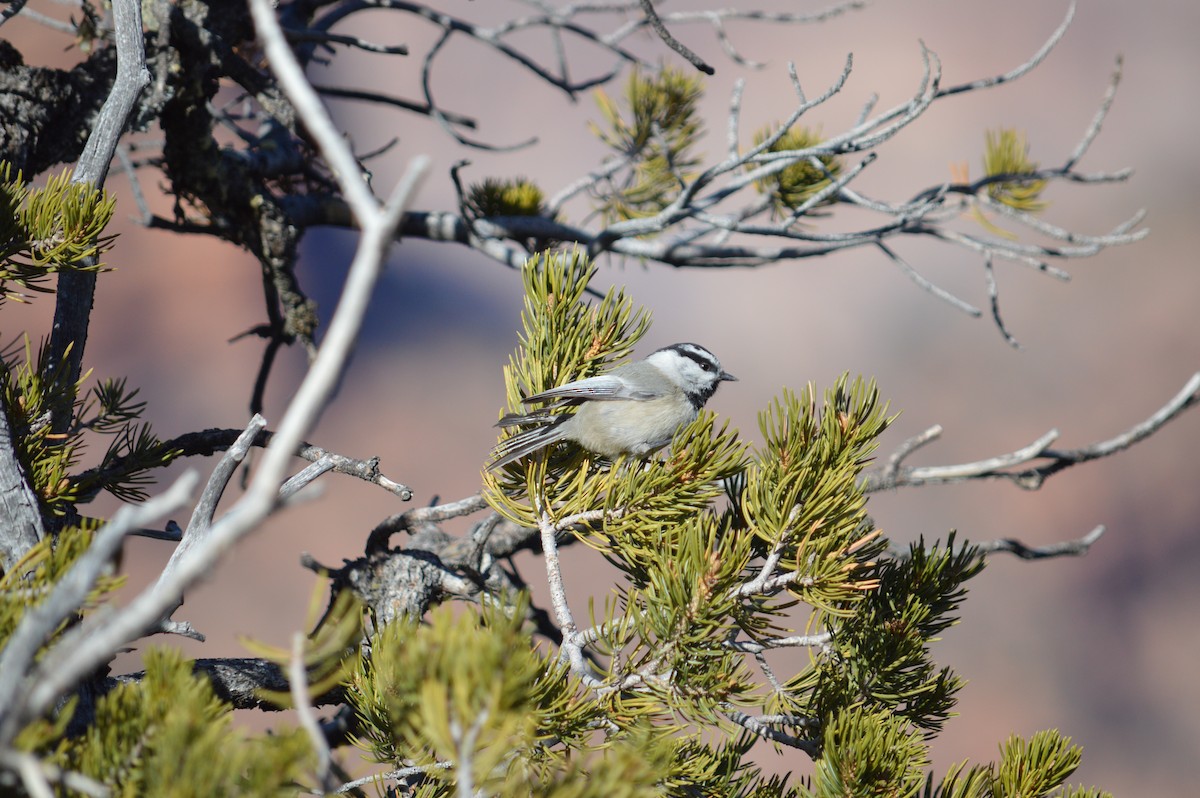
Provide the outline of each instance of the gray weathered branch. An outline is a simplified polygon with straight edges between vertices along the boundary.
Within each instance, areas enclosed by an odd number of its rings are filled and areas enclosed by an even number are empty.
[[[1062,450],[1050,448],[1059,435],[1058,430],[1051,430],[1030,444],[1015,451],[967,463],[941,466],[903,467],[902,462],[916,450],[939,437],[943,431],[940,426],[932,427],[919,435],[904,442],[890,457],[884,468],[866,474],[865,491],[872,492],[895,488],[960,482],[982,479],[1005,479],[1025,489],[1036,490],[1051,476],[1066,468],[1117,453],[1152,435],[1177,416],[1200,401],[1200,371],[1192,376],[1178,393],[1161,408],[1144,421],[1109,439],[1076,449]]]

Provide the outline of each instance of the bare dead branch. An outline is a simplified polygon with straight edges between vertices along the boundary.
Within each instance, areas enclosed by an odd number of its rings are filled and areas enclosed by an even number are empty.
[[[569,664],[573,674],[592,687],[601,687],[600,683],[591,675],[583,648],[585,644],[581,637],[568,601],[558,556],[558,534],[576,525],[593,523],[603,520],[607,514],[603,509],[572,515],[555,521],[545,512],[538,523],[548,584],[555,618],[562,635],[560,654]]]
[[[765,638],[759,641],[737,640],[729,640],[724,643],[725,647],[737,651],[757,655],[774,648],[815,647],[824,647],[833,639],[831,633],[826,632],[809,635],[800,635],[778,638]]]
[[[469,515],[487,508],[487,504],[481,495],[477,494],[457,501],[441,505],[412,509],[386,518],[375,527],[370,534],[366,548],[368,555],[387,548],[389,538],[394,534],[417,529],[422,524],[436,523],[458,517]]]
[[[984,553],[1006,552],[1026,560],[1046,559],[1067,556],[1084,556],[1106,531],[1104,525],[1099,525],[1079,539],[1041,546],[1032,547],[1012,538],[985,542],[972,542],[969,544]]]
[[[404,110],[430,116],[437,114],[442,119],[451,124],[474,130],[478,126],[475,120],[462,114],[436,109],[427,103],[423,104],[370,91],[318,85],[314,85],[317,91],[324,96],[368,102],[386,105],[392,105]]]
[[[657,36],[669,47],[684,58],[698,70],[708,75],[715,75],[715,70],[695,53],[680,42],[668,31],[653,6],[652,0],[639,0],[648,23]]]
[[[139,0],[114,0],[112,5],[114,32],[117,54],[117,70],[112,89],[100,111],[72,175],[72,182],[90,185],[97,189],[103,188],[120,137],[124,131],[140,94],[151,81],[144,51],[141,6]],[[55,307],[55,315],[44,374],[57,374],[65,363],[65,385],[76,385],[81,372],[93,300],[96,275],[94,271],[67,270],[60,275]],[[73,396],[64,396],[53,411],[52,427],[58,433],[70,426]]]
[[[996,76],[976,80],[943,89],[939,92],[939,96],[943,96],[989,88],[1011,82],[1029,73],[1042,62],[1064,37],[1074,17],[1077,4],[1072,0],[1064,19],[1039,50],[1027,61],[1010,71]]]
[[[413,493],[408,486],[390,479],[379,470],[379,457],[359,459],[330,452],[321,447],[302,442],[294,455],[311,463],[323,461],[330,463],[333,472],[358,478],[382,488],[405,501],[411,500]],[[176,451],[176,457],[209,456],[229,448],[244,430],[212,428],[206,430],[185,434],[163,442],[154,450],[157,455]],[[126,464],[125,458],[116,458],[103,468],[99,467],[86,471],[75,477],[75,481],[96,483],[104,482],[107,475],[120,473]],[[276,434],[264,428],[253,438],[251,445],[262,448],[270,446]]]
[[[6,520],[0,525],[0,570],[7,574],[31,548],[47,534],[42,518],[38,500],[20,463],[13,433],[4,405],[0,401],[0,517]]]
[[[1007,329],[1000,315],[998,285],[996,281],[991,254],[987,253],[983,262],[992,316],[994,322],[1006,342],[1012,347],[1018,350],[1022,348],[1019,343]]]
[[[814,758],[819,754],[819,748],[816,742],[790,734],[776,727],[778,723],[773,720],[769,721],[749,715],[741,710],[730,709],[725,712],[726,717],[734,723],[752,733],[763,738],[800,750]]]
[[[183,544],[176,549],[176,556],[190,547],[192,536],[197,536],[212,523],[216,508],[230,479],[249,451],[254,440],[266,425],[266,420],[260,416],[256,415],[224,454],[213,471],[194,510],[185,532]],[[164,570],[164,574],[171,569],[170,561]]]
[[[263,693],[285,693],[289,691],[289,678],[281,667],[275,663],[259,658],[199,658],[192,661],[192,672],[208,679],[217,698],[235,709],[254,709],[274,712],[281,711],[280,707],[263,699]],[[144,670],[106,678],[99,687],[101,692],[107,692],[118,685],[142,681],[145,676]],[[339,688],[322,695],[308,697],[312,706],[328,706],[340,703],[345,699]]]
[[[1200,372],[1193,375],[1176,395],[1149,418],[1115,437],[1076,449],[1058,450],[1049,448],[1059,436],[1058,430],[1051,430],[1032,443],[1013,452],[968,463],[947,466],[901,467],[900,462],[917,447],[937,437],[941,427],[932,428],[918,438],[916,445],[907,440],[891,457],[885,469],[866,474],[865,491],[870,492],[902,487],[960,482],[979,479],[1006,479],[1025,489],[1036,490],[1051,476],[1066,468],[1117,453],[1152,435],[1177,416],[1200,401]],[[1039,460],[1048,461],[1035,465],[1029,465]]]
[[[366,40],[360,37],[333,33],[332,32],[307,29],[285,28],[284,32],[290,42],[300,42],[326,44],[340,44],[378,54],[409,55],[408,47],[403,45],[380,45]]]

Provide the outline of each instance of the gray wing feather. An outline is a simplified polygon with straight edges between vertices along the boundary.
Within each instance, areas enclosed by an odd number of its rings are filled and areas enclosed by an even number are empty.
[[[659,395],[655,390],[635,390],[624,379],[608,374],[571,382],[528,397],[523,402],[528,403],[540,402],[552,399],[582,399],[603,401],[608,400],[626,400],[645,401],[655,398]]]

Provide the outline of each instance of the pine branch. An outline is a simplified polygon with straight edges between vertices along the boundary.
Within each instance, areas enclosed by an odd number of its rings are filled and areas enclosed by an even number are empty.
[[[151,82],[144,51],[141,6],[137,0],[114,0],[112,7],[117,59],[116,77],[111,91],[91,129],[85,148],[76,165],[73,181],[90,185],[97,189],[102,188],[119,139],[126,126],[141,92]],[[81,373],[93,301],[96,275],[89,271],[67,271],[60,278],[46,370],[45,374],[55,374],[65,362],[70,385],[76,383]],[[72,423],[71,412],[74,396],[65,397],[56,409],[52,426],[55,432],[64,432]]]

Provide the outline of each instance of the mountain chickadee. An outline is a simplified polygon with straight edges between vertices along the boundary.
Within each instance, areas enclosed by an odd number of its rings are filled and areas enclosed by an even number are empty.
[[[490,472],[559,441],[573,441],[589,451],[610,459],[623,454],[646,455],[668,444],[678,429],[694,420],[721,382],[738,379],[723,370],[717,358],[707,349],[694,343],[679,343],[655,351],[642,360],[623,364],[604,374],[572,382],[525,398],[524,404],[555,400],[553,404],[530,414],[509,414],[496,425],[504,428],[538,424],[503,441],[494,449],[487,468]],[[572,415],[552,415],[547,411],[576,404],[580,408]]]

